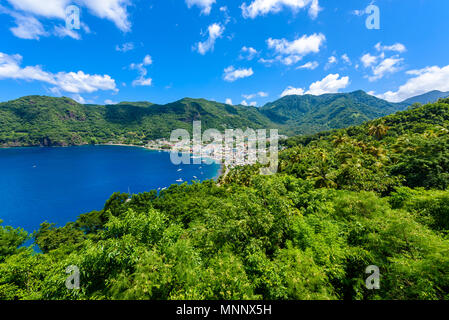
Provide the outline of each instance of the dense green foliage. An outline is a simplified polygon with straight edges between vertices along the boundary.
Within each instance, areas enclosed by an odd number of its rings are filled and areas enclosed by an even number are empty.
[[[336,131],[294,138],[284,141],[287,148],[280,153],[279,172],[272,176],[259,176],[257,166],[237,167],[217,183],[213,181],[172,186],[158,194],[154,191],[133,196],[129,202],[127,194],[114,194],[107,202],[103,210],[81,215],[77,221],[58,229],[46,222],[33,236],[43,253],[35,254],[31,248],[17,249],[26,237],[22,231],[3,227],[0,231],[0,299],[449,299],[449,218],[448,159],[449,99],[360,125]],[[65,268],[70,265],[78,266],[81,273],[81,289],[67,291]],[[381,275],[379,290],[367,290],[365,269],[370,265],[379,266]]]
[[[327,130],[343,128],[353,125],[359,125],[366,121],[382,117],[403,109],[409,105],[391,103],[367,94],[361,90],[350,93],[338,94],[326,94],[318,96],[310,95],[293,95],[284,97],[261,108],[261,112],[274,121],[283,124],[286,128],[288,135],[295,134],[310,134]]]
[[[222,130],[229,128],[275,128],[274,124],[260,113],[255,107],[235,106],[226,105],[201,99],[185,99],[166,105],[158,105],[142,102],[103,106],[95,105],[82,105],[68,98],[55,98],[40,96],[31,96],[0,104],[0,146],[59,146],[106,143],[110,142],[142,145],[151,140],[162,138],[168,139],[173,129],[185,129],[191,132],[193,120],[201,120],[203,129],[214,128]]]
[[[162,138],[168,139],[173,129],[186,129],[191,132],[193,120],[201,120],[203,129],[214,128],[222,131],[228,128],[279,129],[281,134],[307,134],[329,129],[342,128],[393,113],[403,107],[369,96],[361,90],[350,94],[332,94],[320,96],[291,96],[283,98],[262,108],[243,106],[232,106],[202,99],[185,99],[165,105],[158,105],[145,102],[125,102],[115,105],[102,106],[98,105],[82,105],[68,98],[55,98],[40,96],[30,96],[0,104],[0,146],[59,146],[106,143],[120,143],[142,145],[151,140]]]

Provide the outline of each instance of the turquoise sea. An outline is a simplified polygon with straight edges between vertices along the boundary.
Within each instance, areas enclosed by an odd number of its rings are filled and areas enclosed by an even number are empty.
[[[54,148],[22,148],[0,149],[0,218],[5,226],[20,227],[30,232],[38,229],[40,224],[45,221],[62,226],[71,221],[75,221],[80,214],[102,209],[106,200],[115,192],[130,193],[134,194],[168,187],[172,184],[182,183],[179,179],[189,183],[193,180],[204,180],[217,178],[220,168],[219,164],[186,165],[174,166],[170,160],[170,153],[154,151],[136,147],[116,146],[82,146],[80,147]]]

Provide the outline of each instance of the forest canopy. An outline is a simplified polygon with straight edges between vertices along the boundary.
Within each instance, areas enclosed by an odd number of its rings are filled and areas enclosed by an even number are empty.
[[[175,185],[159,193],[152,191],[132,196],[118,193],[111,196],[102,210],[81,214],[77,220],[61,228],[46,222],[32,236],[20,229],[0,226],[0,299],[342,299],[359,300],[390,299],[449,299],[449,99],[418,107],[356,126],[309,136],[299,136],[284,141],[277,175],[259,176],[257,165],[234,168],[218,181]],[[370,290],[365,286],[366,268],[372,264],[380,269],[380,290]],[[73,265],[80,269],[80,290],[68,290],[65,285],[67,267]],[[31,236],[41,252],[37,254],[32,246],[21,246]]]

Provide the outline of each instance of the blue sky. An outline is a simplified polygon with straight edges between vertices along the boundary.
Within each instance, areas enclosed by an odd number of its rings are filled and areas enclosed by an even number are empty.
[[[185,97],[204,98],[222,102],[250,104],[259,106],[287,94],[319,94],[333,92],[347,92],[361,89],[391,101],[398,101],[436,89],[449,92],[449,0],[380,0],[376,1],[354,0],[55,0],[0,0],[0,100],[4,101],[27,95],[67,96],[84,103],[113,103],[123,101],[150,101],[156,103],[168,103]],[[80,9],[80,29],[68,29],[66,23],[66,7],[74,5]],[[365,22],[371,15],[364,11],[370,4],[379,7],[380,29],[368,29]]]

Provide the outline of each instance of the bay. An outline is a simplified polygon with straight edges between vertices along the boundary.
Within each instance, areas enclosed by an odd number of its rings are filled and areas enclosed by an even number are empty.
[[[173,184],[177,184],[194,180],[204,180],[217,178],[220,168],[219,164],[183,165],[175,165],[170,162],[170,152],[160,152],[137,147],[117,146],[82,146],[62,148],[39,148],[41,147],[0,149],[0,218],[5,226],[21,227],[29,232],[37,230],[42,222],[47,221],[61,227],[70,221],[75,221],[80,214],[102,209],[107,199],[115,192],[119,192],[136,194],[147,191],[166,188]]]

